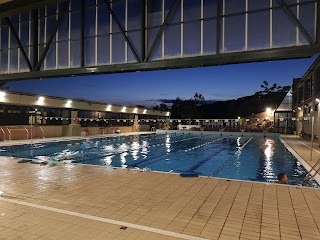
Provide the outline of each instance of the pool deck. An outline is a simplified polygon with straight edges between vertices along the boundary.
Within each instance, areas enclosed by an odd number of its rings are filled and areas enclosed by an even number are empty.
[[[101,167],[66,164],[59,164],[53,167],[36,165],[27,163],[18,164],[17,160],[1,156],[0,164],[0,239],[98,239],[142,239],[227,239],[301,239],[305,240],[320,239],[320,189],[315,189],[273,184],[268,184],[200,177],[196,178],[183,178],[178,175]],[[307,141],[290,137],[282,137],[307,163],[310,150]],[[316,160],[317,155],[313,154]]]

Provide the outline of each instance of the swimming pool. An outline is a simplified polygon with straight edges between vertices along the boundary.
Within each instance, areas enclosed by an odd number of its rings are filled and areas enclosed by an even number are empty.
[[[0,147],[0,155],[47,161],[61,161],[84,164],[136,169],[140,169],[144,171],[157,171],[175,173],[185,176],[204,176],[264,182],[276,180],[277,176],[280,172],[285,172],[290,179],[302,181],[307,172],[292,154],[286,148],[276,136],[265,137],[261,136],[229,136],[223,137],[218,134],[210,134],[196,135],[190,134],[155,134],[84,139],[64,141]]]

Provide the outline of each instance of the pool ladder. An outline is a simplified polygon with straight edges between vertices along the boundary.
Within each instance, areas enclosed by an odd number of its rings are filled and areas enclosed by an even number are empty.
[[[316,175],[320,173],[320,165],[318,169],[316,169],[317,166],[320,162],[320,158],[312,167],[309,171],[306,176],[310,175],[309,176],[308,181],[315,180],[313,179],[317,176]],[[312,172],[312,171],[314,171],[313,175]]]

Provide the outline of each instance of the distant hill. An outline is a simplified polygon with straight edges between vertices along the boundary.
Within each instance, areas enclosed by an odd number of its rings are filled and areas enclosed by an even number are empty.
[[[224,101],[217,101],[213,103],[209,104],[204,104],[200,107],[200,111],[203,118],[211,119],[214,118],[237,118],[238,116],[243,117],[258,113],[265,111],[267,107],[274,109],[279,106],[281,102],[287,93],[288,92],[270,92],[266,94],[262,94],[256,93],[255,95],[242,97],[237,99]]]

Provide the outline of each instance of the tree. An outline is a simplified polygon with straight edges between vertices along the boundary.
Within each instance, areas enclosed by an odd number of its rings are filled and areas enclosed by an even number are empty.
[[[161,103],[159,107],[159,110],[162,111],[168,111],[169,110],[168,106],[164,103]]]
[[[203,105],[203,104],[205,100],[204,96],[201,94],[196,92],[194,96],[191,100],[194,101],[195,105],[199,106]]]

